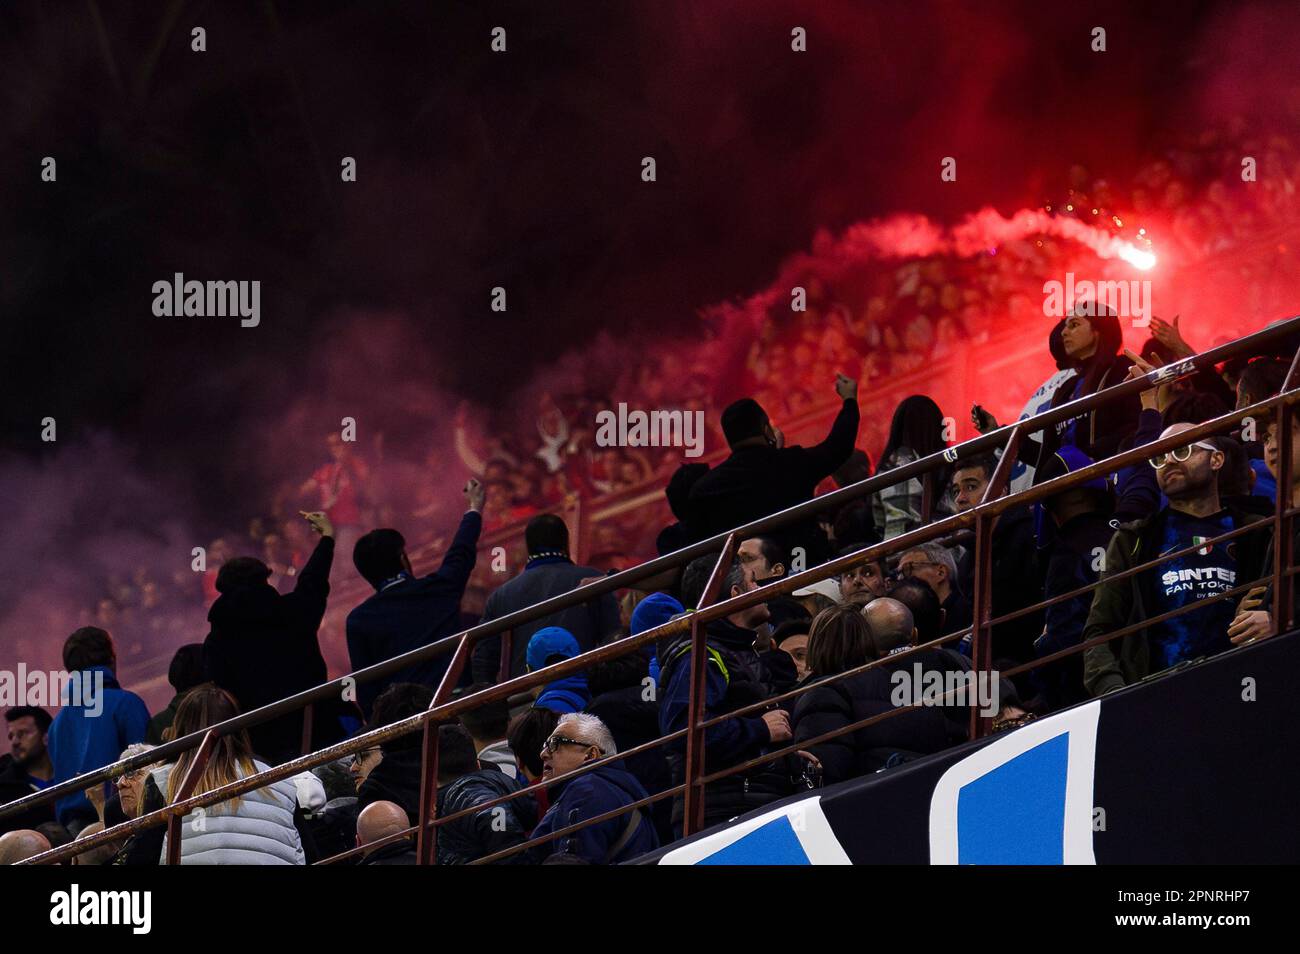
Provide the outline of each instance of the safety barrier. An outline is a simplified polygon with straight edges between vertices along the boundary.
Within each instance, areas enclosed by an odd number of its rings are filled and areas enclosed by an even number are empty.
[[[1266,352],[1300,332],[1300,319],[1293,318],[1251,335],[1098,392],[751,523],[368,668],[0,807],[0,818],[106,781],[125,771],[173,759],[182,752],[201,747],[177,799],[164,808],[29,860],[49,864],[162,823],[174,830],[188,811],[214,804],[420,729],[423,733],[423,773],[419,819],[413,827],[422,864],[435,861],[437,828],[461,816],[434,817],[437,788],[437,726],[483,703],[501,700],[689,630],[692,638],[690,707],[686,729],[475,807],[474,812],[567,781],[600,765],[685,738],[685,781],[642,801],[478,861],[485,863],[664,798],[684,796],[686,834],[695,833],[702,824],[706,785],[822,740],[805,740],[710,774],[704,763],[704,731],[718,722],[795,698],[811,686],[710,720],[704,718],[706,624],[845,571],[965,530],[974,532],[975,583],[972,627],[890,657],[891,661],[972,634],[974,672],[989,673],[991,629],[998,624],[1095,589],[1100,582],[994,619],[991,614],[990,574],[992,530],[997,517],[1013,506],[1027,505],[1225,429],[1247,417],[1276,414],[1280,449],[1278,505],[1271,521],[1276,542],[1272,573],[1196,604],[1096,638],[1006,672],[1009,676],[1060,660],[1141,627],[1239,595],[1271,578],[1274,590],[1273,633],[1287,630],[1293,617],[1292,587],[1282,583],[1293,574],[1291,525],[1297,509],[1289,507],[1291,424],[1300,351],[1293,359],[1283,390],[1276,396],[1010,496],[1003,495],[1023,440],[1033,433],[1232,358]],[[958,461],[997,450],[1003,452],[983,500],[978,506],[750,591],[718,601],[718,591],[740,541],[905,481],[939,473]],[[476,643],[637,582],[651,588],[696,557],[719,554],[700,607],[687,616],[538,671],[507,680],[475,694],[453,698],[453,691]],[[453,655],[428,711],[199,795],[189,794],[215,738],[340,695],[347,679],[363,683],[449,652]],[[913,707],[908,705],[837,730],[824,738],[853,732]],[[1120,579],[1197,549],[1193,546],[1111,577]],[[971,738],[987,734],[989,720],[972,711]],[[179,860],[180,837],[169,840],[170,861]],[[1225,541],[1246,531],[1241,528],[1196,545]],[[834,678],[843,678],[882,663],[878,660]],[[310,719],[305,719],[304,738],[310,738]]]

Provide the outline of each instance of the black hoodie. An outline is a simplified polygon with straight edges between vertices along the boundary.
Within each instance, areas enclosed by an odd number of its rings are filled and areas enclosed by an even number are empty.
[[[233,695],[244,713],[326,682],[327,670],[318,644],[317,631],[325,611],[334,546],[332,537],[322,537],[304,568],[292,593],[282,595],[266,582],[233,587],[218,597],[207,614],[211,628],[204,644],[204,660],[209,680]],[[270,764],[277,764],[301,753],[302,713],[293,713],[249,729],[255,753]],[[320,746],[335,741],[326,719],[315,718],[313,742]]]

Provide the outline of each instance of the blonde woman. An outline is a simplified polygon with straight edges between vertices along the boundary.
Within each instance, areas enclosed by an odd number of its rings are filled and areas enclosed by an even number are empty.
[[[308,851],[304,847],[302,810],[298,807],[294,782],[288,779],[185,815],[180,826],[182,835],[181,864],[248,864],[253,865],[306,864]],[[266,764],[254,758],[247,732],[242,730],[220,736],[192,794],[202,794],[269,768]],[[181,703],[173,726],[178,739],[238,716],[238,705],[226,691],[207,684],[192,689]],[[151,770],[144,784],[140,814],[147,814],[175,801],[197,749],[182,754],[176,762]],[[166,828],[161,826],[138,834],[127,847],[126,863],[146,865],[166,863]]]

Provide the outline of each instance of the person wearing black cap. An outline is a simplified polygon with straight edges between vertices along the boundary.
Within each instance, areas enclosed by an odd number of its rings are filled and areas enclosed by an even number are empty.
[[[751,397],[730,404],[722,414],[722,427],[732,453],[728,458],[695,481],[688,494],[686,522],[692,542],[705,539],[812,499],[816,486],[840,468],[852,454],[860,422],[856,382],[840,373],[834,387],[843,404],[825,440],[811,447],[785,447],[783,434],[771,423],[765,410]],[[774,533],[788,552],[803,546],[809,566],[821,561],[829,554],[825,535],[814,520],[805,520]]]

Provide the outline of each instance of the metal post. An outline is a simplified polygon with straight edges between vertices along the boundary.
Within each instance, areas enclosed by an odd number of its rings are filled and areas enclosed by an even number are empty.
[[[417,818],[411,821],[417,827],[417,865],[428,865],[436,863],[435,832],[429,825],[436,803],[439,748],[438,744],[439,724],[426,717],[423,725],[420,798]]]
[[[417,865],[436,864],[437,829],[429,823],[436,816],[437,802],[439,752],[438,737],[440,724],[426,718],[424,723],[422,745],[422,776],[418,812],[419,818],[411,822],[417,826]],[[470,655],[470,644],[467,637],[462,636],[456,651],[435,692],[429,708],[434,709],[448,701],[459,682]]]
[[[500,634],[500,657],[497,678],[498,683],[510,680],[512,673],[512,629],[507,629]]]
[[[991,575],[992,571],[992,534],[997,518],[978,515],[975,523],[973,596],[972,601],[972,670],[978,686],[988,684],[979,679],[981,675],[992,670],[992,634],[989,622],[992,617]],[[1017,459],[1023,425],[1016,425],[1012,430],[994,472],[990,477],[981,501],[982,505],[1001,496],[1009,485],[1009,475]],[[981,715],[982,703],[971,707],[970,720],[970,737],[975,740],[988,734],[991,724],[991,718]]]
[[[1279,452],[1274,535],[1273,596],[1273,633],[1281,635],[1291,628],[1294,609],[1294,581],[1284,574],[1293,563],[1293,549],[1292,518],[1285,513],[1292,505],[1292,483],[1294,479],[1292,464],[1292,423],[1295,411],[1286,401],[1280,401],[1277,408],[1275,435]],[[1285,393],[1296,386],[1300,355],[1297,350],[1280,393]]]
[[[173,804],[189,798],[206,768],[217,740],[217,735],[213,729],[208,729],[177,791],[176,797],[172,800]],[[181,827],[182,815],[176,814],[169,818],[167,824],[167,841],[166,864],[170,866],[180,864],[182,841]]]
[[[922,477],[922,501],[921,512],[922,522],[927,524],[931,522],[933,518],[935,498],[935,482],[933,472],[927,472]]]
[[[974,591],[972,603],[972,673],[976,680],[976,686],[980,685],[979,676],[991,669],[991,628],[988,623],[991,618],[991,542],[993,521],[983,516],[976,518],[974,549]],[[988,733],[989,719],[981,715],[981,706],[972,704],[970,715],[970,739],[980,739]]]
[[[313,725],[314,703],[308,703],[304,708],[302,722],[301,754],[306,755],[313,751],[312,743],[313,731]]]
[[[580,495],[576,493],[570,495],[569,503],[571,511],[572,533],[571,557],[575,564],[582,565],[588,554],[587,525]]]
[[[706,716],[707,625],[700,622],[697,614],[691,622],[691,661],[687,743],[686,748],[683,835],[690,836],[704,827],[705,788],[695,781],[703,776],[705,769],[705,731],[699,726]],[[698,610],[712,604],[716,598],[734,557],[735,533],[729,535],[700,600]]]

